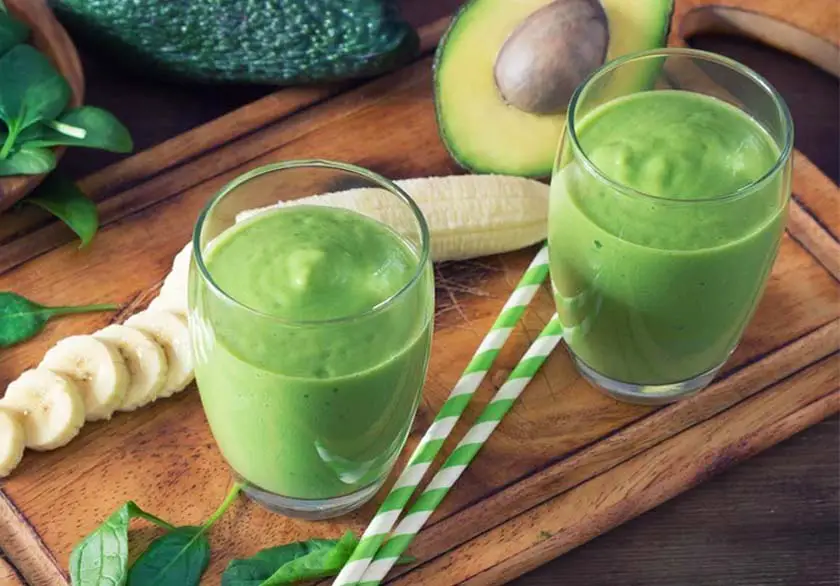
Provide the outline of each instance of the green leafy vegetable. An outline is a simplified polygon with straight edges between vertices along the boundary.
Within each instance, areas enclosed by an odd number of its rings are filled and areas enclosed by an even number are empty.
[[[241,485],[236,483],[223,502],[201,527],[176,527],[141,509],[130,500],[73,549],[70,558],[70,577],[73,586],[169,586],[197,586],[210,558],[210,548],[205,533],[224,513],[240,492]],[[165,534],[151,543],[128,570],[128,526],[131,518],[143,518],[166,530]]]
[[[67,82],[54,68],[47,58],[32,46],[24,44],[20,44],[13,47],[0,58],[0,86],[3,90],[0,94],[0,117],[8,126],[8,135],[0,153],[0,158],[5,158],[10,153],[19,133],[26,128],[42,120],[54,119],[63,111],[70,99],[71,91]]]
[[[46,126],[64,135],[78,139],[85,139],[87,132],[85,129],[76,127],[65,123],[60,122],[57,120],[49,120],[41,122]]]
[[[169,586],[182,586],[197,585],[210,560],[210,545],[202,527],[179,527],[154,540],[137,560],[129,572],[128,586],[150,585]]]
[[[291,583],[304,580],[325,577],[337,574],[350,557],[358,541],[352,532],[346,532],[335,544],[332,549],[315,551],[291,561],[278,568],[268,579],[263,582],[262,586],[272,586]]]
[[[123,505],[92,533],[74,548],[70,557],[70,574],[72,586],[97,586],[109,584],[115,586],[125,584],[127,574],[128,552],[128,528],[131,518],[143,518],[169,530],[172,526],[139,508],[134,502],[130,501]]]
[[[313,539],[262,550],[250,558],[231,560],[222,576],[222,586],[267,586],[284,584],[336,575],[347,561],[358,543],[358,539],[348,531],[339,539]],[[399,564],[411,563],[414,558],[400,557]]]
[[[53,174],[48,177],[23,201],[42,208],[56,216],[72,229],[79,237],[81,241],[80,248],[85,246],[91,242],[98,228],[99,223],[98,212],[95,205],[81,190],[74,182],[60,175]]]
[[[288,564],[311,554],[330,552],[336,547],[338,540],[332,539],[312,539],[262,550],[250,558],[231,560],[222,576],[222,586],[258,586]],[[354,537],[354,548],[356,542]]]
[[[43,122],[20,136],[26,146],[48,147],[61,145],[94,148],[120,153],[130,152],[133,148],[133,143],[129,132],[123,124],[108,111],[91,106],[85,106],[65,112],[55,121]],[[70,128],[84,131],[84,136],[72,136]]]
[[[2,55],[15,46],[25,41],[28,36],[30,31],[27,25],[8,14],[4,9],[0,9],[0,55]]]
[[[51,150],[34,146],[25,145],[25,146],[13,152],[6,158],[0,158],[0,176],[29,175],[37,175],[50,172],[56,167],[56,158],[54,154]]]
[[[125,504],[112,515],[83,541],[74,548],[70,557],[70,572],[71,582],[74,586],[108,584],[120,585],[125,583],[128,554],[128,525],[132,515],[131,510],[132,503]]]
[[[126,503],[83,541],[74,548],[70,558],[70,574],[72,586],[198,586],[202,575],[208,566],[211,554],[206,532],[222,516],[239,494],[242,485],[236,484],[216,511],[200,526],[176,527],[144,511],[131,501]],[[222,576],[222,586],[275,586],[337,575],[360,541],[352,532],[347,532],[339,539],[314,539],[263,550],[250,558],[231,561]],[[131,518],[144,518],[165,529],[166,533],[152,542],[128,570],[128,526]],[[411,563],[413,558],[401,557],[398,563]]]
[[[0,293],[0,347],[7,347],[31,338],[39,332],[51,318],[62,315],[115,310],[118,306],[114,304],[99,304],[79,306],[53,307],[48,307],[38,304],[12,292],[4,291]]]
[[[222,503],[201,527],[177,527],[157,539],[141,554],[132,567],[128,579],[128,586],[198,586],[201,576],[209,563],[210,555],[210,546],[205,533],[224,513],[240,492],[242,486],[236,483]]]

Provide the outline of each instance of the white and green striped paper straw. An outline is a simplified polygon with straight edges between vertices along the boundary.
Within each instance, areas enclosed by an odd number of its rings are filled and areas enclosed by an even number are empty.
[[[349,586],[357,583],[396,522],[404,508],[489,370],[512,331],[548,274],[548,248],[543,246],[531,263],[502,309],[500,314],[478,348],[431,425],[419,443],[406,466],[377,512],[348,561],[334,581],[332,586]]]
[[[359,581],[360,586],[375,586],[381,582],[450,490],[510,409],[514,403],[562,338],[563,330],[556,314],[543,329],[493,398],[478,417],[475,423],[453,451],[382,547],[376,554]]]

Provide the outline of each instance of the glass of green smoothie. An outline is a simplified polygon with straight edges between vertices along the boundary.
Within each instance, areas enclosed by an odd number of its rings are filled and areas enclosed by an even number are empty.
[[[321,520],[349,512],[370,499],[384,482],[406,440],[418,405],[430,354],[434,304],[434,292],[427,225],[418,207],[404,191],[383,177],[356,166],[321,160],[300,160],[268,165],[252,170],[226,185],[205,207],[195,227],[189,287],[189,321],[195,356],[196,377],[204,411],[220,451],[253,500],[282,515]],[[373,214],[305,197],[338,192],[340,202],[363,194]]]
[[[739,342],[765,287],[783,235],[790,193],[792,124],[788,109],[776,91],[756,73],[729,58],[691,49],[673,48],[634,54],[609,63],[590,76],[573,94],[552,177],[549,225],[549,254],[553,289],[567,344],[581,374],[616,399],[652,404],[669,402],[698,391],[710,383]]]

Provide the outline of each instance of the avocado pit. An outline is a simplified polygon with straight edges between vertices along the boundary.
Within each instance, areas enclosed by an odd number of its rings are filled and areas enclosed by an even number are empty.
[[[523,111],[538,114],[552,114],[564,111],[576,87],[592,72],[604,63],[609,42],[609,30],[607,17],[599,0],[556,0],[531,14],[516,27],[503,44],[497,56],[494,68],[495,85],[505,102]]]

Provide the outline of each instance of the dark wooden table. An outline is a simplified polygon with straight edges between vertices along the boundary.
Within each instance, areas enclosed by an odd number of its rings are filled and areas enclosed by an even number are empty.
[[[801,586],[840,584],[840,420],[834,419],[822,423],[672,501],[513,582],[517,586],[560,584],[567,586],[768,586],[772,585]],[[169,84],[130,75],[97,54],[96,48],[82,46],[82,54],[88,82],[87,102],[108,108],[124,120],[132,132],[139,151],[225,113],[273,90],[269,87],[207,86]],[[762,72],[784,95],[795,117],[797,147],[837,182],[840,171],[838,107],[840,99],[837,80],[799,60],[737,39],[707,37],[694,39],[695,46],[728,54]],[[116,160],[118,156],[78,150],[67,155],[60,167],[79,178]],[[459,1],[404,0],[405,14],[417,25],[449,12]]]

